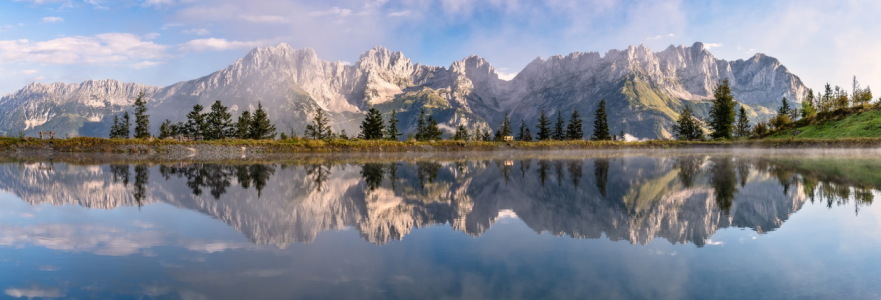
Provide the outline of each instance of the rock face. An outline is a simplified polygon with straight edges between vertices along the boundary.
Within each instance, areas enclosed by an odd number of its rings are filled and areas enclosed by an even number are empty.
[[[157,91],[158,87],[133,83],[124,83],[113,80],[91,80],[76,84],[52,83],[53,84],[32,83],[17,92],[0,98],[0,134],[14,136],[20,133],[35,135],[37,131],[55,131],[57,137],[72,136],[99,136],[106,137],[112,117],[130,108],[141,91],[149,98]]]
[[[102,209],[163,203],[199,212],[226,223],[255,243],[273,245],[282,248],[296,242],[311,242],[323,231],[355,228],[366,241],[379,244],[402,239],[416,228],[449,223],[453,229],[477,236],[489,230],[501,216],[516,216],[535,231],[581,238],[620,240],[644,244],[660,237],[674,243],[693,243],[700,246],[708,242],[716,231],[730,227],[749,228],[761,233],[778,228],[809,199],[801,182],[784,183],[773,175],[771,165],[726,157],[624,157],[568,160],[525,159],[506,162],[501,160],[440,162],[337,164],[314,162],[304,165],[255,164],[251,165],[182,164],[153,166],[141,165],[117,165],[97,166],[42,163],[0,164],[0,190],[13,193],[30,204],[71,205]],[[794,173],[777,172],[790,176]]]
[[[690,106],[699,116],[706,114],[714,86],[722,79],[729,79],[736,99],[746,105],[754,118],[771,115],[783,96],[799,102],[806,92],[805,86],[776,59],[759,53],[747,60],[728,61],[717,59],[699,42],[690,47],[672,46],[658,53],[643,46],[608,51],[604,56],[595,52],[538,58],[529,64],[511,81],[501,80],[494,68],[483,58],[470,56],[447,67],[426,66],[414,63],[401,53],[378,47],[365,52],[353,65],[321,60],[312,49],[293,49],[287,44],[257,48],[229,67],[204,77],[162,88],[111,81],[90,81],[79,84],[32,84],[0,100],[0,132],[9,135],[22,131],[26,133],[57,128],[70,128],[70,135],[105,136],[110,120],[133,102],[137,93],[142,90],[149,96],[151,123],[155,127],[165,119],[182,122],[186,113],[197,103],[207,107],[219,99],[236,114],[263,104],[281,131],[300,135],[317,108],[330,112],[332,129],[355,134],[367,108],[376,107],[385,114],[395,111],[399,114],[401,132],[410,133],[422,108],[439,120],[441,129],[451,134],[456,126],[463,125],[472,130],[489,130],[498,126],[505,115],[509,115],[516,126],[522,120],[533,127],[542,109],[551,116],[561,112],[566,119],[573,109],[578,109],[584,117],[585,133],[591,133],[593,112],[601,99],[607,99],[611,133],[623,132],[639,138],[669,138],[668,129],[683,107]]]

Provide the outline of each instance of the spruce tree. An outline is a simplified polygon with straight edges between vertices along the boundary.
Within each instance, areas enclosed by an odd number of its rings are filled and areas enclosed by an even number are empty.
[[[329,119],[325,112],[320,108],[318,108],[314,116],[311,124],[307,125],[305,132],[305,136],[312,139],[317,139],[322,140],[327,139],[331,139],[333,135],[330,124],[329,123]]]
[[[526,124],[524,120],[521,120],[521,124],[519,128],[519,132],[517,137],[517,140],[524,141],[531,141],[532,139],[531,133],[529,128]]]
[[[426,135],[427,127],[425,110],[423,107],[420,112],[420,115],[417,121],[417,126],[415,136],[414,138],[419,141],[427,140],[426,139]]]
[[[466,127],[464,125],[460,124],[457,128],[457,129],[453,137],[453,140],[461,140],[466,141],[470,139],[470,137]]]
[[[389,116],[388,123],[386,127],[385,135],[385,139],[397,141],[400,135],[401,135],[397,127],[399,121],[398,120],[394,109]]]
[[[113,122],[111,128],[110,127],[109,138],[111,139],[120,137],[120,130],[121,124],[118,116],[114,116]]]
[[[558,140],[564,140],[566,137],[566,133],[564,130],[564,120],[560,112],[558,112],[556,121],[553,133],[553,139]]]
[[[140,92],[135,102],[134,107],[135,123],[136,127],[135,128],[134,137],[140,139],[146,139],[150,137],[149,126],[149,115],[146,114],[147,110],[143,92]]]
[[[714,99],[709,113],[710,121],[709,126],[713,131],[711,136],[716,139],[731,139],[735,120],[735,108],[736,102],[733,97],[730,87],[729,81],[725,79],[717,86],[714,92]]]
[[[370,140],[383,139],[385,126],[382,117],[381,113],[375,108],[370,108],[366,114],[365,117],[360,126],[361,132],[360,136],[364,139]]]
[[[579,113],[577,109],[574,109],[572,114],[570,118],[569,124],[567,125],[566,138],[570,140],[579,140],[583,139],[583,126],[581,118]]]
[[[174,135],[172,131],[172,126],[173,128],[172,122],[167,119],[160,125],[158,138],[161,139],[165,139],[170,137]]]
[[[123,119],[120,127],[119,134],[118,138],[123,138],[128,139],[130,136],[131,121],[130,116],[128,112],[124,112]]]
[[[276,135],[276,129],[269,119],[267,114],[263,108],[262,103],[258,102],[258,108],[254,113],[251,121],[251,125],[249,131],[249,135],[254,139],[274,139]],[[329,132],[329,126],[328,129]]]
[[[598,141],[607,140],[611,140],[611,137],[607,121],[606,108],[606,100],[602,98],[595,113],[594,130],[592,140]]]
[[[790,113],[790,107],[786,98],[787,97],[783,97],[781,106],[778,110],[778,115],[789,115]]]
[[[425,134],[423,136],[424,140],[441,140],[443,132],[439,129],[437,121],[435,120],[433,116],[429,116],[426,122],[427,126],[425,130]]]
[[[806,97],[802,102],[801,106],[802,106],[800,113],[802,118],[813,117],[816,113],[816,109],[815,98],[812,90],[809,88]]]
[[[236,137],[240,139],[251,139],[250,132],[250,127],[252,122],[251,119],[251,115],[250,111],[243,111],[239,117],[236,123]]]
[[[680,140],[703,140],[704,138],[703,132],[697,120],[694,118],[690,108],[687,105],[680,114],[679,118],[675,124],[672,131],[675,137]]]
[[[746,111],[744,107],[745,106],[741,106],[738,113],[735,131],[736,136],[741,138],[749,136],[751,130],[750,129],[749,121],[746,115]]]
[[[544,110],[542,110],[539,119],[537,126],[536,124],[537,130],[537,136],[538,140],[547,140],[551,138],[550,123],[548,119]]]
[[[506,114],[504,118],[502,123],[499,128],[496,132],[495,137],[495,141],[503,141],[506,136],[511,136],[512,134],[512,130],[509,116]]]
[[[221,103],[221,101],[216,101],[211,107],[211,111],[205,116],[205,130],[203,133],[205,140],[212,140],[221,139],[229,137],[233,137],[235,133],[235,129],[232,122],[232,115],[228,112],[228,108]]]
[[[202,105],[197,104],[193,106],[193,108],[187,115],[187,121],[185,127],[185,133],[193,138],[200,138],[203,136],[203,132],[205,128],[205,115],[201,113],[204,108]]]

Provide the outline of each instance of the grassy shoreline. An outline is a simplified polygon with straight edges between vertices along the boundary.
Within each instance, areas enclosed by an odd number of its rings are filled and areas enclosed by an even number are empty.
[[[160,153],[185,149],[209,149],[214,148],[230,151],[234,150],[247,151],[251,153],[324,153],[347,152],[416,152],[469,151],[530,150],[580,150],[603,149],[657,149],[700,148],[866,148],[881,147],[881,138],[800,139],[796,138],[751,140],[717,141],[685,141],[657,140],[633,142],[597,141],[486,142],[482,141],[421,141],[349,140],[332,140],[328,141],[300,139],[280,140],[226,140],[191,142],[181,142],[164,140],[110,139],[81,137],[65,139],[41,140],[0,137],[0,152],[30,152],[34,151],[72,153]]]

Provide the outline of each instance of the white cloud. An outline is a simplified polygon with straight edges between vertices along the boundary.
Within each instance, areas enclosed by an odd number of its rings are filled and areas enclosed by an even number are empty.
[[[34,62],[48,64],[102,64],[135,60],[158,59],[166,56],[166,46],[147,41],[136,35],[125,33],[106,33],[92,36],[80,36],[66,37],[43,41],[31,41],[26,39],[12,40],[0,40],[0,61]]]
[[[197,39],[189,41],[180,46],[181,50],[189,52],[219,51],[242,48],[250,48],[257,47],[265,42],[259,41],[229,41],[225,39],[213,38],[208,38],[206,39]]]
[[[507,73],[499,71],[497,71],[498,74],[500,79],[509,81],[513,79],[519,73],[517,72],[511,73]]]
[[[193,29],[183,30],[182,33],[186,34],[203,36],[205,35],[209,35],[210,33],[210,31],[204,28],[195,28]]]
[[[722,47],[724,45],[721,43],[705,43],[704,46],[706,49],[710,49]]]
[[[27,70],[22,70],[20,73],[24,75],[32,75],[38,73],[39,71],[35,69],[25,69]],[[33,217],[33,215],[30,216]]]
[[[64,21],[64,19],[60,17],[45,17],[40,21],[43,23],[59,23]]]
[[[20,298],[58,298],[65,297],[65,294],[61,292],[60,288],[46,288],[34,286],[28,288],[9,288],[5,289],[5,294],[11,297]]]
[[[672,33],[667,33],[669,34],[657,35],[652,37],[648,37],[647,40],[657,40],[665,38],[672,38],[676,36],[676,35]]]
[[[407,17],[412,15],[413,13],[412,11],[408,10],[404,10],[400,11],[395,11],[388,13],[388,16],[391,17]]]
[[[151,67],[163,64],[161,62],[151,61],[141,61],[143,62],[139,62],[132,65],[133,68],[138,69],[142,69]]]
[[[161,28],[161,30],[166,30],[178,27],[184,26],[184,24],[180,23],[165,23]]]
[[[144,6],[150,7],[154,7],[159,8],[171,6],[175,4],[175,0],[145,0],[143,3]]]
[[[338,7],[333,7],[329,9],[321,11],[316,11],[310,12],[311,17],[312,16],[331,16],[346,17],[350,16],[353,12],[352,10]]]
[[[239,17],[243,20],[254,23],[262,23],[279,24],[288,23],[287,19],[281,16],[271,15],[246,15]]]

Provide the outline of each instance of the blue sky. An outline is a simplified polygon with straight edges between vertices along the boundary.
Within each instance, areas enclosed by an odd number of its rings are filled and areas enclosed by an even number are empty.
[[[486,58],[502,73],[510,77],[535,58],[580,51],[604,52],[642,43],[658,52],[670,45],[690,45],[696,41],[704,42],[718,58],[735,60],[760,52],[776,57],[810,87],[818,88],[827,81],[848,88],[854,75],[865,85],[881,84],[881,37],[881,1],[689,1],[567,0],[545,1],[505,0],[358,0],[298,1],[254,0],[5,0],[0,3],[0,95],[12,92],[31,82],[71,82],[107,78],[162,86],[207,75],[234,62],[254,47],[285,42],[297,48],[315,48],[322,59],[354,62],[365,50],[378,45],[402,52],[417,63],[446,66],[473,53]]]

